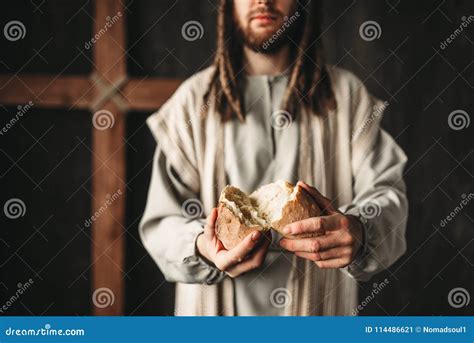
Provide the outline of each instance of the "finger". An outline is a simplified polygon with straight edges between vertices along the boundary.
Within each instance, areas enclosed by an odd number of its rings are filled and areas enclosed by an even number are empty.
[[[271,243],[272,241],[272,235],[270,231],[266,232],[265,232],[255,245],[255,247],[244,257],[240,263],[247,260],[252,258],[256,253],[262,249],[266,251]]]
[[[352,247],[337,247],[326,250],[322,251],[313,253],[305,252],[295,252],[295,255],[313,261],[318,261],[331,260],[329,259],[352,257]]]
[[[314,253],[343,245],[341,241],[340,236],[332,235],[328,236],[324,235],[322,236],[313,238],[297,239],[288,239],[284,238],[280,240],[280,246],[289,251],[296,252],[305,252]]]
[[[319,261],[320,259],[320,253],[316,253],[300,252],[295,252],[295,255],[302,258],[313,261]]]
[[[284,227],[283,229],[283,233],[289,235],[296,235],[308,233],[323,234],[327,230],[334,230],[339,228],[339,220],[338,215],[332,215],[328,216],[315,217],[310,218],[295,222]]]
[[[204,230],[204,234],[207,238],[212,239],[215,234],[215,223],[217,219],[218,213],[217,208],[213,208],[211,211],[211,212],[207,218],[207,221]]]
[[[335,237],[333,238],[339,241],[341,246],[353,246],[355,242],[362,243],[362,242],[353,236],[349,231],[345,230],[338,230],[334,231],[327,231],[325,235],[328,237]]]
[[[322,269],[337,268],[341,268],[345,267],[350,264],[352,258],[348,257],[341,257],[343,258],[339,258],[322,261],[317,261],[315,262],[318,267]]]
[[[316,188],[309,185],[303,181],[298,181],[297,185],[301,186],[304,189],[312,196],[323,211],[332,212],[338,212],[335,208],[330,200],[322,195]]]
[[[234,265],[243,261],[246,255],[250,253],[258,243],[262,235],[260,231],[254,231],[246,236],[240,243],[230,250],[226,251],[221,251],[218,255],[215,262],[219,269],[224,271],[233,265]]]
[[[301,186],[304,189],[315,199],[318,204],[319,205],[324,208],[332,208],[331,200],[325,197],[314,187],[310,185],[303,181],[298,181],[297,185]]]
[[[348,246],[343,246],[345,247],[338,247],[329,249],[322,251],[319,252],[320,257],[319,255],[321,261],[334,259],[341,258],[351,257],[352,253],[352,247]]]
[[[261,247],[259,247],[256,251],[251,254],[248,259],[229,268],[226,273],[233,278],[234,278],[244,273],[249,271],[260,267],[263,263],[271,241],[264,240]]]

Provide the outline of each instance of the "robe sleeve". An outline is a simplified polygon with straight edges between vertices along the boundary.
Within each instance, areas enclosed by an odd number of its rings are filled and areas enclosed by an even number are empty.
[[[364,86],[359,82],[353,101],[354,107],[354,118],[352,136],[352,167],[354,196],[352,203],[342,207],[342,211],[359,217],[364,225],[364,241],[361,249],[353,262],[342,270],[359,281],[367,281],[375,274],[387,268],[406,252],[406,242],[405,235],[408,212],[408,203],[406,195],[406,186],[403,179],[403,173],[407,158],[404,152],[391,136],[379,127],[382,115],[387,105],[369,94]]]
[[[367,154],[364,162],[360,167],[354,177],[354,188],[355,196],[352,203],[343,209],[344,213],[358,216],[364,224],[365,240],[357,257],[346,269],[355,279],[362,281],[367,281],[375,274],[387,268],[406,252],[405,232],[408,212],[408,204],[405,192],[405,184],[403,180],[403,171],[406,161],[406,157],[403,151],[395,142],[391,136],[381,129],[372,150]]]
[[[143,244],[162,272],[167,281],[186,283],[219,283],[227,275],[198,254],[196,244],[197,237],[204,231],[205,218],[201,190],[201,184],[198,165],[198,146],[196,132],[200,132],[201,118],[195,108],[199,108],[198,99],[202,99],[201,92],[208,74],[200,74],[188,79],[182,83],[170,99],[156,112],[147,119],[147,123],[157,143],[154,159],[151,179],[145,211],[139,226],[139,231]]]
[[[153,167],[147,202],[144,214],[139,226],[140,237],[145,247],[162,272],[166,280],[170,282],[195,283],[203,283],[212,284],[220,282],[225,278],[226,274],[218,269],[213,265],[208,264],[197,252],[196,242],[198,235],[204,231],[205,219],[201,218],[194,218],[203,210],[197,195],[181,180],[179,175],[169,162],[158,141],[153,162]]]

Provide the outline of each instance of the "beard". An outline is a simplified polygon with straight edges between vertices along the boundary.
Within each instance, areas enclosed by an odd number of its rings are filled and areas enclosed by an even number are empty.
[[[234,27],[236,27],[236,31],[237,37],[240,43],[256,52],[272,55],[278,52],[288,44],[291,42],[290,38],[295,38],[299,23],[294,23],[290,25],[285,29],[285,26],[278,27],[274,31],[263,34],[259,34],[255,32],[248,26],[244,28],[238,20],[234,20]],[[282,31],[279,34],[278,31]]]

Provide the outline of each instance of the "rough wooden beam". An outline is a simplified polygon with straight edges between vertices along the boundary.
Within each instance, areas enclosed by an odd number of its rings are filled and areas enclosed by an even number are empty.
[[[4,105],[13,105],[24,104],[32,100],[35,107],[58,108],[68,108],[72,107],[82,109],[88,108],[90,102],[94,94],[91,89],[91,81],[87,78],[83,76],[67,76],[57,77],[53,75],[38,75],[22,74],[18,75],[12,74],[4,74],[0,76],[0,103]]]
[[[153,78],[145,79],[132,79],[122,83],[126,76],[125,11],[121,0],[95,0],[94,33],[102,32],[107,25],[107,29],[93,45],[95,70],[91,77],[20,74],[0,74],[0,105],[18,105],[34,102],[35,107],[44,108],[91,109],[94,105],[102,107],[93,113],[92,139],[93,143],[92,162],[92,214],[95,219],[92,223],[92,306],[94,315],[120,315],[124,314],[125,296],[123,275],[125,262],[125,243],[126,165],[124,140],[126,133],[126,110],[156,110],[170,97],[183,80]],[[105,94],[110,87],[119,84],[120,91],[115,96]],[[119,18],[112,25],[108,25],[112,18]],[[105,304],[101,301],[102,297],[107,297]],[[105,99],[103,104],[96,99]]]
[[[6,85],[0,91],[0,104],[7,105],[17,105],[33,101],[36,108],[61,108],[88,109],[96,101],[95,96],[103,89],[90,78],[82,76],[64,76],[24,74],[16,75],[3,73],[0,77],[0,85]],[[129,110],[144,111],[157,110],[174,92],[183,80],[179,79],[156,78],[136,79],[131,78],[116,94]],[[102,83],[107,82],[102,79]]]
[[[114,123],[105,129],[93,127],[93,173],[92,186],[93,190],[92,213],[101,208],[120,189],[122,193],[92,225],[92,259],[93,263],[92,274],[92,292],[102,289],[112,292],[114,302],[105,307],[97,306],[96,302],[92,301],[93,315],[122,315],[124,311],[124,299],[125,295],[123,278],[125,239],[124,235],[125,219],[125,190],[126,166],[124,140],[126,130],[125,113],[121,112],[110,100],[98,111],[103,111],[101,115],[107,116],[107,111],[113,116],[110,120]],[[94,45],[94,63],[96,67],[95,72],[102,79],[114,82],[123,78],[126,74],[125,35],[125,12],[121,0],[95,0],[95,12],[94,33],[101,32],[113,16],[119,16],[119,20],[113,23]],[[100,89],[96,89],[96,96],[100,96]],[[97,116],[97,127],[101,125]]]
[[[98,291],[92,298],[93,315],[122,315],[124,308],[124,282],[123,278],[125,246],[125,223],[126,183],[125,179],[126,175],[125,147],[123,141],[126,129],[126,119],[124,114],[120,112],[116,106],[110,102],[100,111],[96,112],[97,116],[93,122],[96,127],[93,128],[92,185],[92,215],[97,217],[92,226],[92,259],[93,263],[92,272],[92,292]],[[109,302],[108,306],[97,305],[100,294],[106,294],[115,300]],[[94,213],[99,213],[98,217]]]
[[[129,109],[136,110],[142,110],[146,111],[158,109],[175,91],[181,83],[182,79],[154,79],[150,78],[144,80],[132,79],[126,84],[122,90],[122,94],[128,102]]]

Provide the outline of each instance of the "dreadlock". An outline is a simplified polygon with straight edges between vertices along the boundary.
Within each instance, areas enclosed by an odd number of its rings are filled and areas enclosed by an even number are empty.
[[[282,109],[288,111],[293,117],[296,113],[300,104],[310,110],[317,115],[323,115],[337,106],[324,60],[322,44],[320,40],[321,30],[317,19],[320,12],[319,2],[315,0],[298,0],[298,9],[300,16],[298,20],[302,21],[297,28],[293,37],[298,46],[296,50],[292,49],[289,82],[282,103]],[[217,48],[214,63],[215,68],[207,91],[204,96],[204,101],[207,105],[213,102],[223,121],[228,121],[235,115],[241,122],[245,122],[245,110],[243,106],[242,85],[242,73],[236,71],[241,71],[243,53],[242,44],[236,36],[236,31],[233,19],[233,0],[220,0],[217,22]]]

